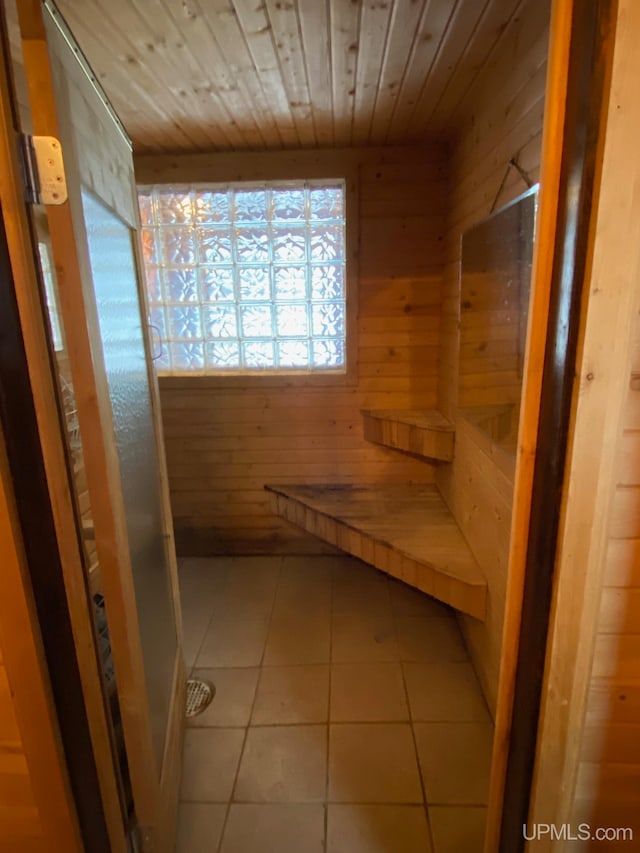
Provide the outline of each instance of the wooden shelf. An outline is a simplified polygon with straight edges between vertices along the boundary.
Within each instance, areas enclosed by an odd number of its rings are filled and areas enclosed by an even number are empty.
[[[435,410],[416,411],[412,410],[363,410],[364,435],[367,440],[393,448],[432,459],[450,462],[453,458],[455,434],[454,426],[439,412]]]
[[[386,486],[318,485],[266,485],[274,512],[325,541],[477,619],[485,620],[487,583],[461,532],[435,486],[407,484]]]

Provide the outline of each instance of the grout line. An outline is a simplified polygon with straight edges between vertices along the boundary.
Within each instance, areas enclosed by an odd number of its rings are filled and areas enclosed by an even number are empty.
[[[394,719],[368,720],[338,720],[330,721],[330,715],[322,719],[287,722],[256,723],[252,722],[248,724],[252,728],[286,728],[331,725],[338,727],[362,726],[406,725],[412,723],[407,717]],[[189,728],[218,730],[223,729],[245,729],[247,725],[238,725],[219,723],[205,725],[189,725]],[[462,724],[475,724],[479,721],[457,721],[453,723],[449,721],[429,721],[425,722],[415,721],[423,725],[438,724],[444,723],[453,725]]]
[[[328,818],[329,784],[330,746],[331,732],[331,706],[333,671],[333,647],[334,613],[335,577],[335,568],[332,567],[330,578],[330,597],[329,620],[329,683],[327,703],[327,731],[326,754],[325,791],[324,816],[324,842],[323,847],[324,853],[327,853],[328,847]]]
[[[329,653],[328,662],[315,664],[301,663],[265,665],[264,661],[269,637],[273,622],[278,593],[281,588],[287,559],[285,554],[278,557],[278,568],[273,597],[268,617],[260,620],[268,624],[259,664],[255,666],[192,666],[191,673],[195,669],[258,670],[247,726],[193,726],[197,729],[244,729],[244,737],[237,764],[230,797],[226,803],[226,810],[217,851],[222,849],[232,804],[273,804],[283,802],[300,805],[304,803],[294,801],[273,801],[269,803],[234,799],[238,780],[250,729],[324,725],[326,729],[326,763],[324,799],[312,801],[315,805],[323,805],[324,827],[323,853],[328,849],[328,804],[353,805],[384,805],[409,806],[422,809],[426,816],[430,842],[435,852],[434,840],[428,812],[429,806],[486,809],[486,804],[456,803],[427,803],[425,785],[417,745],[415,726],[417,722],[412,714],[405,668],[412,661],[404,661],[399,653],[396,659],[384,661],[374,660],[356,660],[348,662],[334,662],[334,621],[336,614],[352,617],[358,613],[336,611],[337,570],[334,564],[329,576],[330,583],[329,632]],[[375,803],[344,800],[331,801],[329,794],[329,763],[332,726],[366,725],[374,726],[399,724],[411,726],[415,757],[420,780],[422,802]],[[400,666],[408,717],[400,720],[353,720],[331,721],[331,701],[333,685],[333,666],[341,663],[348,663],[352,665],[383,664]],[[329,681],[326,720],[317,722],[303,722],[260,724],[256,725],[252,722],[260,686],[265,669],[275,668],[292,669],[311,666],[329,668]],[[394,608],[392,590],[387,577],[388,613],[394,638],[399,647],[398,620],[405,617]],[[216,606],[205,631],[196,658],[196,663],[216,613]],[[228,586],[236,561],[233,557],[230,571],[219,595],[224,593]],[[210,802],[195,800],[182,802]]]
[[[214,619],[216,616],[216,607],[215,600],[219,599],[225,592],[229,581],[229,576],[232,569],[229,569],[226,580],[220,591],[215,593],[214,598],[214,602],[211,615],[208,621],[196,653],[193,664],[189,668],[187,678],[191,678],[195,670],[201,668],[207,668],[205,667],[197,667],[198,660]],[[184,622],[185,615],[183,611],[183,620]]]
[[[435,851],[435,842],[430,822],[425,784],[418,749],[416,734],[407,681],[405,675],[405,666],[401,660],[400,665],[409,719],[409,723],[414,747],[414,752],[419,776],[423,799],[423,805],[427,827],[428,835],[432,851]],[[396,621],[396,613],[392,610],[392,619],[397,636]],[[396,636],[397,641],[399,646],[399,638]]]
[[[241,749],[238,757],[232,789],[228,801],[226,805],[226,809],[222,827],[220,833],[218,844],[216,849],[217,853],[221,850],[228,822],[233,794],[235,787],[246,740],[248,728],[248,723],[247,725]],[[232,557],[230,575],[232,574],[235,560]],[[257,682],[256,684],[256,691],[257,689]]]
[[[274,586],[274,590],[273,599],[268,620],[268,624],[260,661],[254,694],[249,715],[249,720],[246,727],[244,727],[245,733],[236,768],[235,775],[229,799],[217,849],[217,853],[222,849],[227,827],[231,806],[234,801],[234,797],[237,785],[239,773],[244,755],[252,718],[262,674],[262,665],[267,644],[273,611],[282,572],[283,557],[279,557],[279,563],[280,563],[276,582]]]
[[[334,805],[383,807],[387,806],[410,807],[418,809],[424,809],[424,803],[413,801],[391,801],[387,800],[382,802],[378,800],[329,800],[328,803]],[[318,800],[235,800],[232,805],[251,805],[262,806],[285,805],[322,805],[326,802],[321,799]],[[429,804],[432,807],[458,809],[488,809],[487,803],[468,803],[434,802]],[[226,801],[216,800],[183,800],[179,804],[218,805],[228,805]]]

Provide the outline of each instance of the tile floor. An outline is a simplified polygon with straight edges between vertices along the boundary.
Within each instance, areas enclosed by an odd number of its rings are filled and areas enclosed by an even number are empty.
[[[189,671],[216,684],[216,696],[207,711],[189,721],[185,741],[177,853],[477,853],[481,853],[492,736],[491,721],[456,623],[449,608],[349,557],[268,557],[248,558],[184,559],[180,567],[186,657]]]

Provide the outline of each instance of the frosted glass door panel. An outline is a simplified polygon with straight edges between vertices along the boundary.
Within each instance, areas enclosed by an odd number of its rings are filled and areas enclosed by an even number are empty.
[[[163,532],[158,467],[136,271],[131,232],[127,225],[92,195],[84,190],[82,195],[92,273],[119,460],[138,613],[157,766],[161,767],[173,687],[173,669],[177,652],[177,639],[173,605]]]

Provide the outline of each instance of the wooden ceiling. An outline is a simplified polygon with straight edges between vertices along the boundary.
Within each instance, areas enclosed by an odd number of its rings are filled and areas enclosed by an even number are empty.
[[[473,84],[513,20],[527,3],[542,0],[108,0],[58,0],[58,5],[139,151],[233,150],[400,144],[449,135],[466,110]]]

